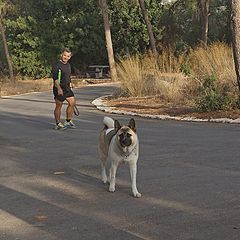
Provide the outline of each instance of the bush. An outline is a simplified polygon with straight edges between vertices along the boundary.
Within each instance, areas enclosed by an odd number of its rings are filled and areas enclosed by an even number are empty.
[[[216,76],[212,75],[210,76],[204,80],[202,85],[199,89],[200,95],[198,100],[197,101],[197,110],[201,112],[207,112],[219,110],[225,110],[235,108],[237,107],[237,102],[235,96],[231,94],[230,90],[227,85],[225,87],[221,88],[216,84]]]

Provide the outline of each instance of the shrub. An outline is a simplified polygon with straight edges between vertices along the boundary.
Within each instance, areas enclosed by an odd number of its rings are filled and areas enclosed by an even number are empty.
[[[210,76],[204,80],[202,85],[199,89],[200,95],[198,100],[197,101],[197,110],[201,112],[206,112],[220,110],[225,110],[235,108],[237,107],[237,101],[234,95],[233,96],[229,90],[230,90],[227,85],[223,88],[222,88],[216,84],[216,76],[212,75]]]

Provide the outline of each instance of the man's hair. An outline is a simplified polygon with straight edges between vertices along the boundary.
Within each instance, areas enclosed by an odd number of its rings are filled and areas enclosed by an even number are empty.
[[[65,52],[72,53],[70,49],[66,47],[67,48],[63,48],[63,51],[62,49],[61,53]]]

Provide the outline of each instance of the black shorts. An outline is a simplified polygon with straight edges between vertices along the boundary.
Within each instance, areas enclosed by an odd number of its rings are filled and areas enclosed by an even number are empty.
[[[59,96],[61,95],[58,95],[58,91],[56,87],[53,87],[54,100],[55,99],[56,99],[62,102],[66,100],[66,98],[73,97],[74,95],[73,90],[72,92],[71,88],[62,88],[63,92],[63,95]]]

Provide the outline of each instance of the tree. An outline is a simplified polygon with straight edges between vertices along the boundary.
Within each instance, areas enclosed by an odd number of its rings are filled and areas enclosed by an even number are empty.
[[[15,81],[13,70],[10,54],[9,53],[7,41],[5,33],[5,29],[3,23],[3,18],[6,10],[8,6],[7,2],[3,1],[0,1],[0,30],[2,37],[4,47],[5,55],[6,57],[9,70],[10,79],[12,82],[16,82]]]
[[[232,5],[232,12],[231,23],[233,48],[233,53],[234,57],[235,67],[237,78],[237,82],[239,90],[239,99],[240,97],[240,1],[238,0],[233,0],[231,1]]]
[[[113,81],[117,81],[117,73],[115,64],[114,55],[113,49],[111,36],[110,25],[109,21],[108,14],[107,0],[100,0],[100,6],[102,11],[104,26],[106,42],[107,47],[108,57],[111,74],[111,78]]]
[[[141,11],[139,11],[139,5],[138,1],[127,0],[127,1],[112,0],[108,2],[109,16],[111,23],[111,31],[112,39],[114,47],[114,51],[116,52],[119,57],[123,57],[127,55],[137,54],[146,50],[149,44],[149,40],[147,32],[146,25],[144,22]]]
[[[203,44],[207,45],[208,36],[209,18],[209,8],[210,0],[198,0],[198,2],[200,13],[201,32],[201,40]]]
[[[144,0],[139,0],[139,4],[143,15],[146,26],[148,31],[149,39],[152,51],[155,53],[157,52],[156,47],[155,39],[154,36],[151,23],[149,19],[148,12],[145,6],[145,4]]]

